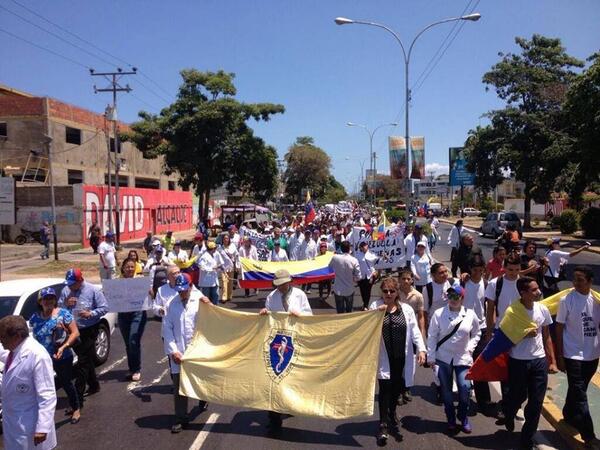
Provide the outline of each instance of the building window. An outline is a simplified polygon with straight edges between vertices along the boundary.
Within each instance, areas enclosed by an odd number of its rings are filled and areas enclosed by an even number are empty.
[[[83,184],[84,180],[84,175],[83,171],[77,170],[72,170],[70,169],[67,171],[68,175],[68,184],[70,185],[79,184]]]
[[[76,128],[68,127],[66,127],[66,143],[78,145],[82,144],[81,143],[81,130]]]
[[[115,139],[111,137],[110,140],[110,151],[114,153],[115,151]],[[118,143],[118,153],[121,153],[122,149],[122,143],[120,140]]]
[[[142,178],[135,177],[135,187],[138,188],[154,189],[158,189],[160,188],[160,184],[158,179],[154,179]]]
[[[122,187],[128,187],[129,183],[128,181],[128,177],[123,175],[119,175],[119,186]],[[111,174],[111,186],[116,186],[116,178],[114,174]],[[105,185],[109,185],[108,178],[108,174],[105,174],[105,182],[104,180]]]
[[[175,181],[168,181],[168,190],[173,191],[175,191],[176,190]]]
[[[3,137],[7,137],[7,123],[5,122],[0,122],[0,136]]]

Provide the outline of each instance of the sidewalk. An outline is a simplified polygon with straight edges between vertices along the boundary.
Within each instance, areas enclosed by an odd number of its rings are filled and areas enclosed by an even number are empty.
[[[562,415],[562,411],[568,387],[567,378],[564,373],[560,373],[553,375],[549,375],[548,388],[544,402],[542,414],[561,435],[572,449],[584,449],[584,443],[576,429],[564,421]],[[597,435],[600,435],[600,415],[594,412],[600,411],[600,373],[597,372],[590,383],[587,391],[589,406]]]
[[[565,246],[576,248],[583,245],[588,241],[592,243],[592,246],[586,250],[600,255],[600,240],[585,239],[584,237],[575,235],[563,235],[557,230],[541,230],[537,231],[528,231],[523,233],[523,239],[532,239],[540,243],[545,243],[547,239],[555,237],[560,237]],[[477,217],[464,217],[463,222],[465,227],[478,231],[482,223],[482,219]],[[454,225],[459,218],[460,217],[451,217],[449,218],[439,218],[440,222],[452,225]]]

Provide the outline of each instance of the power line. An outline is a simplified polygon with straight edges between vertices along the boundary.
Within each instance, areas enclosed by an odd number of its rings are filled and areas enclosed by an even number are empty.
[[[22,41],[30,45],[47,52],[59,57],[79,66],[89,70],[91,68],[83,64],[76,60],[69,57],[37,44],[1,28],[0,27],[0,31],[14,38]]]
[[[413,92],[418,90],[424,83],[433,71],[437,65],[441,60],[460,32],[464,26],[466,22],[462,21],[458,27],[458,29],[441,53],[436,61],[428,72],[418,85],[414,88]],[[469,14],[474,12],[481,0],[477,0],[471,9]]]
[[[158,93],[154,90],[150,88],[150,87],[143,83],[138,79],[136,80],[137,84],[138,84],[143,87],[151,93],[164,101],[168,104],[170,101],[167,99],[162,95]]]
[[[112,63],[105,59],[72,42],[71,42],[59,35],[41,26],[18,14],[1,5],[0,4],[0,8],[15,16],[27,23],[51,35],[65,43],[72,46],[89,55],[97,59],[110,65],[114,65]]]
[[[450,37],[458,26],[459,21],[455,21],[451,29],[447,34],[432,57],[430,59],[427,64],[423,70],[419,75],[411,88],[411,91],[420,82],[422,78],[434,62],[436,58],[442,50],[444,46]],[[464,16],[469,7],[473,0],[469,0],[467,4],[463,10],[460,16]]]
[[[40,14],[16,0],[10,0],[15,4],[26,10],[31,14],[41,19],[57,28],[67,34],[92,47],[103,54],[132,68],[135,67],[131,63],[101,48],[90,41],[74,33]],[[164,93],[169,96],[173,95],[162,87],[154,80],[143,72],[138,69],[138,73],[148,80]],[[140,83],[144,87],[158,97],[168,102],[168,101],[144,85]]]

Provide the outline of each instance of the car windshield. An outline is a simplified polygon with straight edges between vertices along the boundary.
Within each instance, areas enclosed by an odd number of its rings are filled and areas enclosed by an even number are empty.
[[[13,314],[20,297],[16,296],[0,296],[0,318]]]

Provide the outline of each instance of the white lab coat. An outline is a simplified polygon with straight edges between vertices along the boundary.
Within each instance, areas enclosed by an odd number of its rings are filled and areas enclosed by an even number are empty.
[[[406,322],[406,353],[404,371],[405,386],[410,387],[414,385],[414,377],[416,366],[416,358],[413,349],[413,342],[416,346],[417,352],[426,351],[425,343],[418,327],[418,323],[413,309],[409,304],[401,303],[402,310],[404,314]],[[380,345],[379,362],[377,374],[377,379],[390,379],[390,370],[389,359],[382,335]],[[369,310],[376,310],[379,306],[384,304],[383,299],[373,300],[369,306]]]
[[[54,382],[54,373],[51,359],[46,349],[33,338],[28,336],[16,349],[13,360],[8,370],[3,376],[1,391],[3,414],[3,438],[5,450],[49,450],[55,448],[57,444],[55,429],[54,418],[57,399]],[[35,447],[33,438],[35,433],[47,433],[46,440]]]

